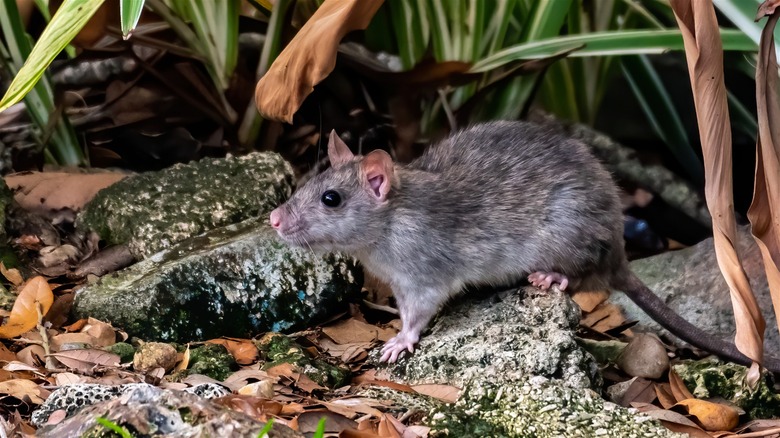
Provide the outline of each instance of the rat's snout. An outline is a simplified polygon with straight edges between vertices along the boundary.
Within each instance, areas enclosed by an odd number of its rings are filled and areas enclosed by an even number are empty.
[[[282,214],[280,211],[280,207],[273,210],[270,215],[270,223],[273,228],[278,230],[281,226],[282,222]]]

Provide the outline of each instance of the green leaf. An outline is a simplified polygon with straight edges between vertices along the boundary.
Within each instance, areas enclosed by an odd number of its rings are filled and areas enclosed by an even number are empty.
[[[258,432],[257,438],[265,438],[273,428],[274,419],[270,418],[269,420],[264,426],[259,433]]]
[[[130,37],[140,18],[144,5],[144,0],[120,0],[120,12],[121,26],[123,37],[126,41]]]
[[[703,182],[704,175],[701,161],[695,153],[690,143],[686,130],[674,104],[667,90],[655,69],[645,54],[635,56],[625,56],[621,58],[622,66],[624,74],[654,131],[664,142],[692,179],[698,182]]]
[[[323,417],[319,420],[318,425],[316,430],[312,436],[312,438],[323,438],[325,433],[325,429],[326,417]]]
[[[49,24],[44,30],[25,63],[14,78],[0,103],[0,112],[1,112],[18,102],[34,87],[52,61],[78,33],[102,4],[104,0],[64,0]]]
[[[575,57],[638,54],[659,54],[669,50],[683,50],[683,43],[680,30],[630,30],[595,32],[586,34],[557,37],[515,45],[487,57],[473,66],[470,72],[486,72],[502,66],[514,61],[543,58],[564,50],[570,50],[583,45],[582,49],[576,51],[569,56]],[[749,38],[739,30],[721,29],[724,50],[749,51],[757,51],[757,45]]]
[[[103,417],[97,417],[96,422],[106,428],[117,434],[122,438],[133,438],[133,435],[125,428]]]

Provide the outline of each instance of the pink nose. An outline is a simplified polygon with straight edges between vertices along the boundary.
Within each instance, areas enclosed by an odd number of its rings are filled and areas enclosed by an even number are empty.
[[[273,228],[278,229],[281,225],[281,214],[280,214],[278,209],[276,209],[271,212],[270,217],[270,223]]]

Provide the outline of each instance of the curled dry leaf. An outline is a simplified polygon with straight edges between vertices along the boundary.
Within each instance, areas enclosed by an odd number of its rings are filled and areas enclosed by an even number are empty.
[[[257,347],[252,341],[247,339],[227,338],[208,340],[207,343],[223,345],[234,358],[239,365],[248,365],[253,363],[256,361],[259,354]]]
[[[0,338],[13,338],[36,327],[38,320],[38,306],[40,305],[42,315],[46,314],[52,305],[54,298],[51,289],[46,281],[43,277],[39,276],[29,280],[17,297],[8,319],[4,325],[0,327]]]
[[[668,375],[671,394],[677,402],[683,401],[683,400],[695,398],[691,392],[688,389],[682,380],[672,367],[670,370]]]
[[[676,406],[682,406],[688,414],[696,418],[698,422],[705,430],[714,431],[726,431],[734,429],[739,424],[739,413],[732,407],[725,405],[698,399],[688,399],[678,402]]]
[[[756,67],[756,86],[758,134],[754,194],[752,202],[747,214],[751,224],[751,231],[762,256],[776,318],[780,328],[780,251],[780,203],[778,196],[780,189],[780,118],[779,82],[774,39],[773,35],[779,16],[774,13],[780,0],[764,2],[758,11],[771,14],[765,26],[761,36],[758,59]]]
[[[313,86],[323,80],[335,67],[337,49],[340,41],[350,31],[366,28],[383,1],[379,0],[326,0],[305,24],[276,59],[257,85],[255,93],[256,104],[259,111],[266,118],[292,123],[292,117],[303,101],[313,90]]]
[[[0,262],[0,273],[12,284],[17,287],[22,284],[24,280],[19,270],[14,268],[6,268],[3,262]]]
[[[733,196],[731,126],[729,119],[723,65],[723,51],[716,15],[711,1],[672,0],[671,4],[683,37],[690,79],[699,126],[705,171],[705,194],[707,205],[713,220],[713,233],[716,256],[721,271],[730,289],[736,324],[736,335],[735,342],[738,349],[755,363],[760,363],[763,358],[763,337],[765,323],[735,248],[737,238]],[[754,382],[759,378],[756,367],[749,378]]]
[[[777,7],[780,6],[780,0],[766,0],[759,6],[756,18],[756,21],[765,16],[772,15],[774,14]]]

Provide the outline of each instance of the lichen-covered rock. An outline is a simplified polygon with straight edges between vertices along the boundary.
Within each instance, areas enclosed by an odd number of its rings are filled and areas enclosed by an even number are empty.
[[[40,437],[102,436],[107,436],[108,430],[97,422],[97,418],[104,418],[138,436],[219,437],[257,437],[265,424],[244,414],[216,404],[195,394],[195,391],[182,391],[166,390],[147,384],[132,384],[119,387],[108,387],[101,385],[91,385],[89,392],[100,393],[101,400],[83,400],[61,423],[41,427],[35,434]],[[304,436],[281,424],[274,424],[268,434],[269,438],[295,438]],[[34,424],[42,425],[53,411],[44,404],[36,413],[46,410],[46,415],[33,416]],[[59,391],[74,392],[74,387],[66,387],[53,393],[50,397],[63,400]],[[85,384],[75,390],[85,394]]]
[[[339,255],[317,255],[308,250],[289,247],[277,239],[275,232],[260,219],[251,219],[242,223],[220,228],[182,242],[126,269],[106,276],[94,285],[85,286],[76,293],[73,309],[75,317],[89,316],[110,322],[131,334],[150,341],[155,340],[167,342],[202,340],[222,336],[247,337],[261,332],[291,330],[310,326],[345,307],[349,297],[360,290],[363,276],[353,260]]]
[[[77,227],[96,231],[102,238],[111,244],[127,244],[134,256],[142,259],[185,239],[215,228],[236,223],[255,216],[263,216],[288,197],[292,190],[292,168],[276,153],[253,153],[247,155],[216,159],[206,158],[194,163],[176,165],[161,171],[138,174],[118,182],[99,192],[80,214],[77,221]]]
[[[715,358],[710,358],[697,361],[686,360],[674,365],[673,368],[682,379],[693,395],[699,398],[719,397],[730,401],[747,412],[750,417],[755,419],[774,418],[780,416],[780,396],[774,390],[767,380],[769,375],[759,380],[756,389],[750,389],[745,383],[747,368],[743,366],[731,363],[724,363]]]
[[[133,367],[136,371],[145,372],[160,367],[168,371],[172,370],[177,361],[177,353],[176,348],[166,343],[154,342],[148,342],[141,345],[135,353],[133,360]]]
[[[467,384],[455,405],[441,405],[430,412],[428,424],[440,433],[446,431],[447,436],[467,437],[545,438],[550,437],[682,437],[686,435],[672,433],[649,417],[603,400],[598,394],[588,388],[575,388],[558,379],[549,379],[539,376],[510,382],[487,381],[481,377]]]
[[[598,387],[600,383],[596,362],[576,343],[574,334],[579,322],[580,310],[567,295],[553,292],[541,292],[535,288],[529,287],[497,294],[481,300],[463,299],[454,304],[439,316],[429,332],[424,334],[414,354],[387,368],[395,379],[411,384],[434,383],[460,386],[478,376],[499,381],[512,381],[535,375],[561,378],[573,387]]]

